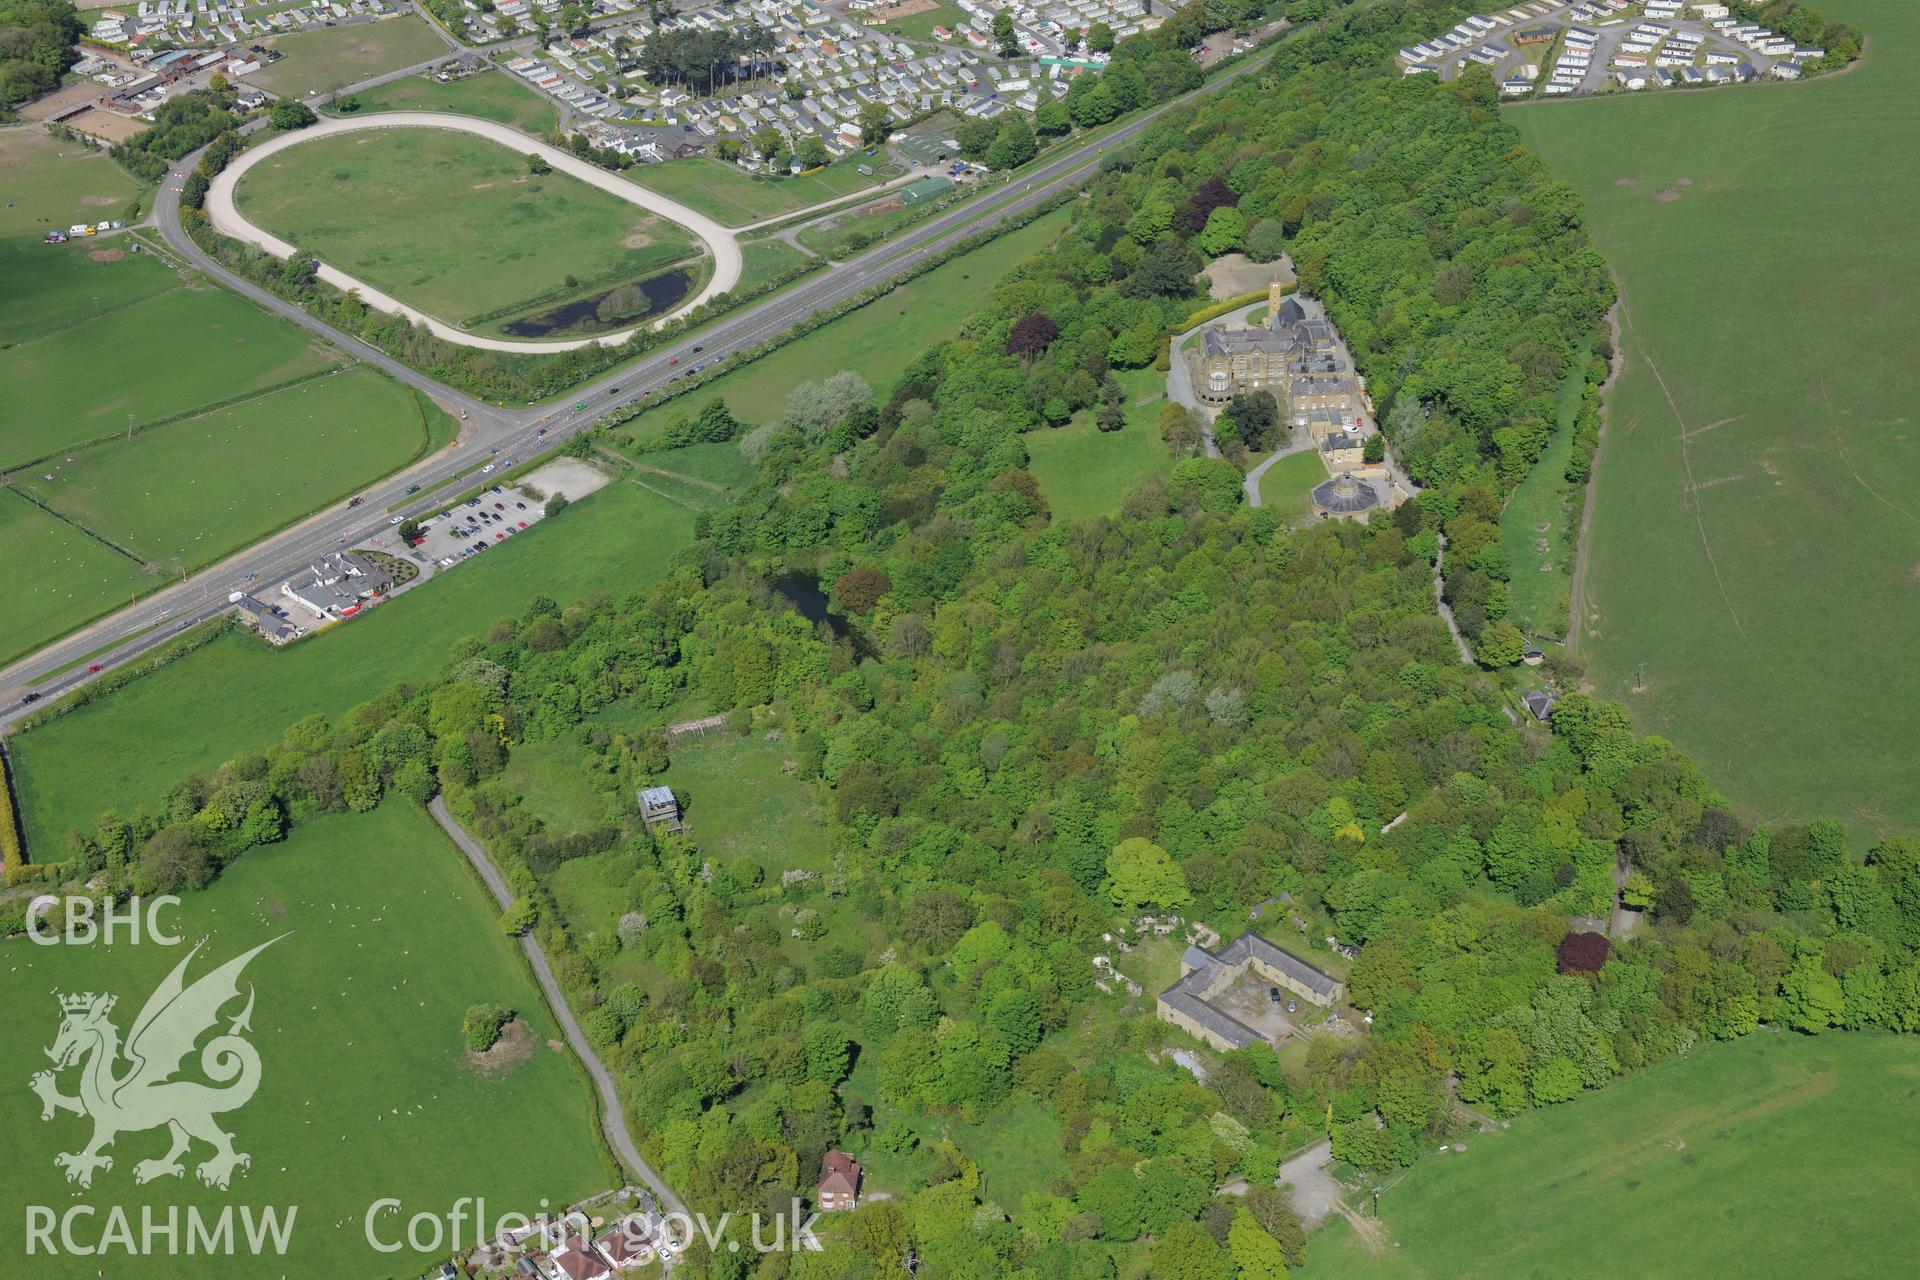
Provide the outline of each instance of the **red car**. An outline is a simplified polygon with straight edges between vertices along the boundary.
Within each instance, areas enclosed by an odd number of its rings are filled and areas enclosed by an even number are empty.
[[[99,664],[90,664],[88,668],[89,673],[97,674],[104,670],[103,665]]]
[[[669,360],[669,366],[677,366],[680,362],[679,358],[676,357]]]

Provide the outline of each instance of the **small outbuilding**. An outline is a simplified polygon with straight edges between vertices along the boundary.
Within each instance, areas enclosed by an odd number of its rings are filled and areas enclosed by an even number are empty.
[[[669,787],[657,786],[642,789],[639,793],[641,816],[648,829],[663,824],[667,830],[676,831],[685,829],[677,799]]]

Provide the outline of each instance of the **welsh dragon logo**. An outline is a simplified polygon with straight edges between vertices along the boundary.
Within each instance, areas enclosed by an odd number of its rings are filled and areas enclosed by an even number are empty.
[[[148,998],[122,1045],[119,1031],[110,1018],[118,997],[92,993],[59,995],[64,1020],[48,1054],[54,1069],[36,1073],[29,1084],[42,1101],[42,1120],[51,1120],[62,1110],[94,1120],[93,1136],[83,1149],[54,1157],[69,1181],[90,1188],[96,1170],[112,1170],[113,1160],[103,1152],[120,1135],[166,1126],[172,1143],[166,1155],[134,1164],[136,1183],[184,1175],[182,1160],[196,1139],[213,1147],[213,1155],[195,1169],[201,1182],[225,1191],[236,1168],[250,1166],[250,1156],[237,1151],[214,1117],[247,1104],[258,1087],[261,1071],[259,1053],[241,1033],[249,1031],[255,995],[249,984],[244,1008],[198,1052],[199,1070],[212,1084],[174,1078],[205,1032],[217,1026],[222,1008],[240,996],[239,978],[246,965],[276,939],[269,940],[186,986],[184,973],[205,942],[197,944]],[[56,1074],[80,1066],[78,1096],[59,1093]]]

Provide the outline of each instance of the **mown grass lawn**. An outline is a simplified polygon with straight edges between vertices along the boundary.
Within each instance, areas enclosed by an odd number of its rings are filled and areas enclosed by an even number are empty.
[[[1126,396],[1126,424],[1119,432],[1099,432],[1092,413],[1084,410],[1061,428],[1038,428],[1022,436],[1029,455],[1029,467],[1057,522],[1117,514],[1127,495],[1148,475],[1168,473],[1173,461],[1159,428],[1159,416],[1164,400],[1164,375],[1150,367],[1116,374]]]
[[[393,70],[452,53],[444,41],[419,18],[405,15],[381,22],[315,29],[265,38],[262,43],[283,53],[284,57],[250,76],[248,80],[280,96],[304,97],[333,90]]]
[[[753,177],[730,164],[706,157],[690,157],[659,164],[637,166],[625,173],[629,179],[680,202],[727,225],[737,227],[851,195],[874,185],[874,180],[857,173],[858,164],[870,162],[852,157],[813,173],[780,179]]]
[[[428,414],[441,421],[444,439],[446,415],[371,368],[357,367],[309,380],[229,408],[80,451],[72,464],[60,459],[41,464],[22,482],[41,502],[146,560],[194,570],[260,538],[318,506],[350,497],[359,487],[401,467],[425,452],[430,437]]]
[[[621,435],[645,439],[680,415],[695,413],[714,396],[722,397],[739,418],[757,424],[778,420],[796,382],[823,379],[843,369],[861,374],[882,398],[906,362],[932,344],[951,336],[968,311],[992,290],[1015,264],[1044,249],[1064,224],[1068,213],[1062,209],[967,252],[796,341],[708,383],[698,391],[651,410],[620,429]]]
[[[0,189],[6,193],[0,204],[0,237],[39,235],[77,223],[121,218],[128,204],[148,191],[147,185],[126,172],[103,152],[51,137],[38,123],[0,128]]]
[[[1912,1158],[1911,1135],[1920,1123],[1920,1054],[1909,1037],[1837,1032],[1813,1038],[1770,1032],[1703,1048],[1685,1060],[1658,1066],[1567,1104],[1522,1115],[1501,1131],[1466,1136],[1464,1153],[1426,1155],[1380,1199],[1384,1246],[1370,1251],[1341,1219],[1310,1238],[1305,1278],[1444,1280],[1462,1276],[1607,1275],[1657,1277],[1875,1276],[1900,1273],[1915,1230],[1920,1167]]]
[[[549,137],[559,117],[552,100],[536,92],[503,71],[486,71],[443,84],[425,75],[405,78],[354,95],[363,114],[397,111],[436,111],[473,116],[506,124],[543,140]]]
[[[89,440],[126,431],[130,414],[137,426],[323,370],[340,362],[337,354],[291,324],[269,317],[235,296],[210,288],[179,288],[155,295],[0,352],[0,467],[22,463]]]
[[[128,254],[124,238],[82,240],[61,245],[42,245],[36,237],[0,238],[0,279],[7,283],[0,291],[0,347],[32,339],[179,286],[181,278],[153,253]]]
[[[394,129],[322,137],[280,153],[248,171],[235,190],[240,209],[254,223],[385,292],[454,324],[517,307],[565,289],[568,276],[582,286],[640,278],[700,252],[691,232],[563,173],[531,176],[526,156],[482,138],[436,129]]]
[[[1920,734],[1920,666],[1899,659],[1920,632],[1920,439],[1913,425],[1920,378],[1911,354],[1920,335],[1920,246],[1911,215],[1920,191],[1920,8],[1893,0],[1833,0],[1824,12],[1857,23],[1869,38],[1866,59],[1843,75],[1727,92],[1622,95],[1508,110],[1530,146],[1585,198],[1588,226],[1621,282],[1624,368],[1613,394],[1595,491],[1588,568],[1574,636],[1599,692],[1629,705],[1639,731],[1672,738],[1750,817],[1841,817],[1863,843],[1879,831],[1920,829],[1920,788],[1913,785],[1909,746]]]
[[[250,636],[226,636],[157,672],[40,728],[8,739],[30,848],[51,850],[44,857],[64,856],[67,833],[112,806],[130,812],[152,806],[181,778],[275,743],[296,720],[316,712],[336,717],[394,682],[421,677],[439,668],[459,638],[482,635],[496,620],[517,614],[537,594],[568,602],[592,591],[623,592],[642,588],[660,578],[674,552],[691,542],[692,513],[629,485],[612,485],[520,537],[351,622],[277,652]]]
[[[1302,518],[1309,514],[1309,502],[1312,489],[1328,479],[1327,469],[1316,450],[1305,450],[1280,459],[1262,475],[1259,485],[1263,509],[1271,509],[1284,518]]]
[[[537,1210],[543,1198],[560,1205],[605,1188],[610,1178],[585,1076],[549,1043],[559,1032],[459,853],[419,809],[392,799],[372,814],[326,816],[296,830],[284,844],[255,849],[165,917],[169,928],[206,947],[190,965],[188,982],[261,943],[279,938],[247,966],[242,982],[255,993],[249,1038],[262,1060],[258,1094],[219,1120],[253,1161],[224,1192],[200,1186],[191,1168],[208,1153],[196,1144],[185,1178],[135,1185],[134,1164],[165,1152],[165,1131],[124,1132],[112,1146],[113,1169],[97,1174],[90,1200],[124,1206],[138,1224],[139,1205],[193,1207],[214,1216],[226,1205],[283,1206],[297,1213],[287,1257],[114,1257],[109,1272],[119,1280],[420,1273],[434,1260],[421,1254],[377,1254],[366,1241],[363,1219],[376,1198],[397,1197],[406,1208],[379,1223],[388,1240],[416,1211],[445,1216],[460,1197],[485,1195],[493,1213]],[[24,1083],[46,1060],[61,1018],[52,990],[110,992],[120,999],[112,1020],[126,1033],[145,1000],[191,946],[36,946],[18,937],[0,944],[0,983],[13,1024],[0,1045],[0,1070],[23,1089],[8,1118],[9,1157],[0,1168],[0,1192],[10,1204],[67,1207],[75,1198],[53,1156],[82,1147],[90,1126],[69,1114],[44,1125]],[[530,1057],[485,1075],[468,1064],[459,1029],[466,1008],[480,1002],[508,1005],[530,1024]],[[102,1259],[40,1254],[28,1269],[47,1280],[96,1276]],[[24,1257],[23,1213],[0,1220],[0,1250]]]
[[[0,541],[8,571],[8,608],[0,626],[0,664],[23,655],[47,639],[76,627],[115,604],[127,604],[135,593],[151,586],[153,580],[141,564],[40,508],[16,492],[0,491]]]

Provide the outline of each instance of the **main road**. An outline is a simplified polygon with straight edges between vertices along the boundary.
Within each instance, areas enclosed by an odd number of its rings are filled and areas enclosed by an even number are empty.
[[[188,155],[161,186],[153,214],[164,243],[182,259],[263,309],[310,331],[464,417],[463,430],[453,445],[366,489],[358,508],[330,507],[178,583],[153,594],[0,671],[0,733],[35,709],[22,699],[37,692],[42,698],[60,695],[169,641],[178,632],[227,610],[227,595],[290,575],[325,551],[350,546],[386,530],[390,514],[422,515],[444,504],[451,494],[451,480],[478,469],[496,454],[503,467],[588,429],[606,413],[634,404],[687,373],[697,351],[701,364],[724,360],[756,346],[820,313],[893,281],[979,232],[1016,217],[1081,184],[1103,159],[1135,141],[1158,116],[1217,91],[1266,65],[1271,52],[1244,63],[1085,145],[1061,149],[1014,180],[950,209],[823,273],[682,335],[624,368],[597,377],[568,393],[561,405],[515,409],[494,406],[446,386],[227,270],[189,238],[181,222],[177,187],[199,161]],[[406,501],[409,486],[450,490]]]

